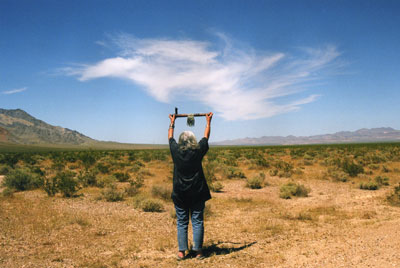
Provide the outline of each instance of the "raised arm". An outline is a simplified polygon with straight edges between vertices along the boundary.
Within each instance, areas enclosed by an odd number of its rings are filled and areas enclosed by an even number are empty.
[[[169,117],[171,122],[170,123],[169,129],[168,132],[168,140],[172,138],[173,138],[174,132],[175,116],[175,114],[171,115],[170,113]]]
[[[207,124],[205,129],[204,136],[208,141],[210,134],[210,127],[213,114],[212,112],[208,113],[206,116]]]

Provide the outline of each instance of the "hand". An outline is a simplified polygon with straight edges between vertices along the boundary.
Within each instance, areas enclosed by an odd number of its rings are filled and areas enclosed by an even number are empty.
[[[207,123],[210,124],[212,119],[213,113],[211,112],[207,114],[206,117]]]
[[[176,115],[174,114],[170,114],[169,117],[171,121],[171,124],[174,124]]]

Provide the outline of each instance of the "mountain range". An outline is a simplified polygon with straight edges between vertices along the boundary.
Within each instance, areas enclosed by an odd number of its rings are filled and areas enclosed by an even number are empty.
[[[383,127],[381,128],[377,128],[367,129],[365,128],[354,131],[343,131],[332,134],[328,134],[309,136],[295,136],[291,135],[286,137],[280,136],[265,136],[258,138],[246,138],[222,141],[214,143],[216,145],[283,145],[306,144],[322,144],[345,143],[374,142],[400,142],[400,131],[389,127]]]
[[[88,145],[98,142],[76,131],[58,126],[54,126],[35,118],[26,112],[20,109],[15,109],[9,110],[0,108],[0,142],[20,144],[51,144],[74,145]]]
[[[110,146],[114,148],[119,148],[131,147],[132,144],[123,144],[111,142],[104,142],[93,139],[78,132],[70,129],[51,125],[32,116],[26,112],[20,109],[13,109],[9,110],[0,108],[0,143],[9,143],[31,145],[38,145],[43,144],[58,145],[93,146],[91,145]],[[400,131],[389,127],[384,128],[360,129],[356,131],[343,131],[332,134],[317,135],[311,136],[265,136],[258,138],[247,138],[223,141],[212,143],[214,145],[281,145],[304,144],[321,144],[369,142],[400,142]]]

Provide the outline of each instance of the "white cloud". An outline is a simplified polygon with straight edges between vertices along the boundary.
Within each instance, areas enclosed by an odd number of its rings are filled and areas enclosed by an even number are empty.
[[[28,89],[26,88],[28,87],[24,87],[22,88],[14,89],[6,91],[0,92],[3,94],[8,95],[17,93],[22,92]]]
[[[221,49],[212,49],[213,43],[190,40],[154,39],[140,39],[127,35],[121,35],[113,40],[121,52],[118,56],[106,59],[96,63],[68,69],[68,74],[77,76],[80,82],[103,77],[111,77],[127,79],[139,85],[159,102],[170,102],[179,99],[201,102],[227,120],[252,119],[264,118],[299,109],[301,105],[315,101],[318,96],[314,95],[295,99],[297,93],[304,91],[311,82],[323,79],[322,71],[334,67],[335,60],[340,54],[334,46],[328,46],[321,49],[301,48],[295,56],[282,52],[268,53],[262,53],[250,48],[243,49],[235,48],[234,43],[223,34],[217,34],[225,44]],[[290,96],[296,100],[285,103],[278,102],[279,98]]]

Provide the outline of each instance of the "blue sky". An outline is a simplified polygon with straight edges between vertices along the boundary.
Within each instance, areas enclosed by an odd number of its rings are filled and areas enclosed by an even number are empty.
[[[176,105],[182,113],[214,112],[211,141],[277,135],[312,135],[385,126],[400,129],[399,113],[400,83],[400,1],[394,1],[130,1],[16,1],[0,0],[0,107],[8,109],[20,108],[46,122],[76,130],[95,139],[134,143],[167,143],[168,114],[173,112]],[[197,136],[202,136],[206,120],[199,117],[193,130]],[[184,119],[177,121],[176,132],[187,129]]]

